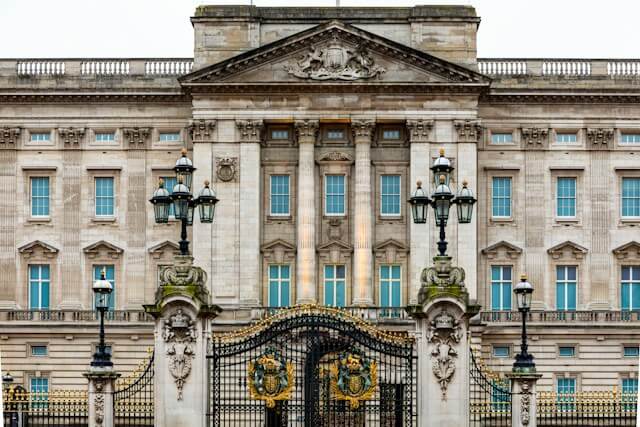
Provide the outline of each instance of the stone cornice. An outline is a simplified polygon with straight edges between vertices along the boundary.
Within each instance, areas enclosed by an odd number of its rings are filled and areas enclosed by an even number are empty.
[[[296,136],[298,143],[304,142],[308,142],[315,143],[319,128],[319,120],[305,119],[307,120],[296,120],[294,125]]]
[[[618,93],[614,91],[595,93],[582,93],[578,92],[568,93],[559,93],[545,92],[533,90],[529,92],[493,92],[480,95],[480,102],[488,104],[514,103],[531,104],[546,104],[550,103],[557,104],[594,104],[611,103],[620,104],[633,103],[635,104],[640,103],[640,93],[636,93],[628,91]]]
[[[175,93],[143,93],[102,92],[98,93],[92,92],[46,92],[0,92],[0,102],[7,103],[31,103],[35,102],[40,103],[76,103],[85,104],[89,102],[120,103],[191,103],[191,97],[181,92]]]
[[[406,121],[406,125],[409,132],[409,138],[411,143],[424,143],[429,142],[432,128],[434,124],[434,120],[416,119],[410,119]]]
[[[236,126],[239,132],[240,142],[244,142],[259,143],[261,140],[261,136],[264,125],[263,120],[236,120]]]

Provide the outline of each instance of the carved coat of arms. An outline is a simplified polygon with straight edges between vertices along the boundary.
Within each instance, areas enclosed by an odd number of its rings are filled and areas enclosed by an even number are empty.
[[[331,389],[332,397],[337,400],[344,400],[349,402],[349,406],[353,410],[357,409],[362,401],[368,400],[374,395],[377,384],[377,363],[368,359],[356,351],[352,352],[344,352],[339,355],[337,360],[331,368]]]
[[[268,408],[274,408],[276,402],[290,399],[292,389],[294,382],[294,368],[292,362],[286,362],[277,350],[269,348],[254,362],[249,362],[248,369],[248,381],[250,395],[253,399],[265,401]]]
[[[167,344],[166,352],[169,359],[168,364],[169,370],[175,381],[178,392],[177,400],[182,400],[182,391],[187,378],[191,372],[192,366],[192,358],[196,355],[193,346],[197,338],[195,323],[182,309],[178,309],[176,313],[172,315],[165,321],[162,333],[162,337]]]
[[[287,72],[299,78],[318,80],[340,80],[349,81],[372,78],[382,74],[386,71],[383,67],[374,64],[374,59],[363,46],[357,46],[352,50],[344,46],[335,36],[326,48],[313,47],[294,64],[286,67]]]

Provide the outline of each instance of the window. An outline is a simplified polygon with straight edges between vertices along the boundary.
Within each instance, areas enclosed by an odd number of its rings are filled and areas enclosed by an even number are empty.
[[[510,347],[508,346],[493,346],[492,351],[493,357],[500,358],[508,358],[510,355]]]
[[[49,384],[49,379],[45,377],[31,377],[29,381],[29,387],[32,394],[32,408],[37,409],[45,408],[48,406],[46,402],[48,400]]]
[[[290,179],[289,175],[270,175],[270,214],[276,216],[286,216],[290,215],[290,210],[289,206],[290,198]]]
[[[512,266],[491,266],[491,300],[492,310],[497,311],[511,310],[511,299],[512,277]]]
[[[99,132],[95,133],[95,141],[98,142],[114,142],[115,140],[115,133],[111,132]]]
[[[511,217],[511,205],[512,201],[511,196],[511,191],[512,179],[509,177],[494,177],[492,184],[492,217],[505,218]]]
[[[382,133],[382,138],[385,140],[399,140],[401,135],[399,129],[384,129]]]
[[[572,403],[575,401],[576,385],[576,378],[557,378],[557,397],[559,405],[559,409],[564,410],[572,410],[574,406]]]
[[[638,379],[636,378],[623,378],[622,383],[622,393],[625,394],[637,394],[638,392]]]
[[[621,136],[621,144],[640,144],[640,133],[623,133]]]
[[[115,296],[116,292],[115,275],[115,269],[114,265],[93,265],[93,275],[94,281],[100,279],[103,268],[105,271],[106,280],[110,282],[112,286],[112,291],[108,298],[108,310],[115,310]],[[94,301],[94,307],[95,305],[95,299]]]
[[[346,302],[346,269],[345,265],[325,265],[324,270],[324,302],[326,306],[344,307]]]
[[[640,309],[640,266],[622,266],[621,271],[621,310],[636,310]]]
[[[511,133],[492,133],[491,136],[491,143],[494,144],[508,144],[513,143],[513,134]]]
[[[275,129],[271,130],[271,139],[274,140],[288,140],[289,138],[289,131],[286,129]]]
[[[577,266],[556,266],[556,301],[557,309],[563,311],[576,311],[577,270]]]
[[[560,177],[557,179],[556,196],[556,215],[559,217],[576,217],[576,178],[568,177]]]
[[[48,349],[46,345],[32,345],[31,344],[30,349],[31,356],[38,357],[43,357],[48,355]]]
[[[332,140],[341,140],[345,139],[344,130],[340,129],[328,129],[326,135],[327,135],[327,139]]]
[[[50,265],[28,265],[29,275],[29,308],[32,310],[48,310],[50,306]]]
[[[345,175],[325,175],[325,215],[333,215],[340,216],[345,214]]]
[[[33,142],[43,142],[50,141],[50,132],[35,132],[30,134],[30,140]]]
[[[560,346],[558,352],[559,356],[562,357],[575,357],[575,347],[573,346]]]
[[[640,217],[640,178],[622,178],[622,217]]]
[[[164,181],[164,188],[171,194],[173,193],[173,189],[174,187],[177,183],[177,178],[174,176],[165,176],[160,178]],[[169,208],[169,217],[175,219],[175,207],[173,203],[170,203]]]
[[[268,298],[270,307],[286,307],[290,306],[290,267],[288,264],[282,265],[277,265],[269,265],[269,293]]]
[[[380,268],[380,307],[393,307],[397,308],[402,306],[401,297],[401,265],[382,265]],[[385,317],[399,317],[399,310],[384,310],[381,314]]]
[[[171,142],[180,141],[180,133],[178,132],[160,132],[159,135],[159,141],[162,142]]]
[[[625,346],[623,350],[623,356],[626,357],[636,357],[636,358],[640,356],[640,347],[636,346]]]
[[[511,386],[509,380],[493,379],[491,382],[491,406],[494,411],[504,412],[508,411],[511,405],[511,392],[510,394]]]
[[[401,213],[401,189],[400,187],[401,179],[400,175],[383,175],[381,178],[381,215],[386,216],[399,216]]]
[[[33,177],[30,179],[31,189],[31,217],[48,217],[49,215],[50,200],[49,177]]]
[[[113,177],[100,177],[95,179],[95,216],[114,216],[114,181]]]
[[[577,141],[577,134],[575,133],[556,133],[556,142],[559,143],[576,143]]]

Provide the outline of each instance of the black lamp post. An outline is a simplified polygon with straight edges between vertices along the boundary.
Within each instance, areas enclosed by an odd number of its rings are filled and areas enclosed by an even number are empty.
[[[533,288],[531,284],[527,280],[527,276],[522,274],[520,282],[514,288],[519,312],[521,313],[522,323],[521,352],[516,355],[516,359],[514,365],[513,364],[514,371],[534,371],[535,369],[534,357],[528,351],[526,325],[526,320],[528,312],[530,311]]]
[[[172,203],[174,207],[175,218],[181,221],[181,239],[179,243],[181,255],[189,255],[189,242],[187,238],[187,226],[192,226],[195,208],[199,206],[200,219],[201,223],[211,223],[214,217],[215,205],[218,201],[214,190],[209,187],[209,182],[205,180],[204,187],[199,193],[197,198],[193,198],[191,191],[192,177],[195,170],[191,161],[186,155],[188,150],[183,149],[181,158],[177,160],[174,170],[176,174],[177,182],[171,194],[164,187],[164,182],[160,180],[159,185],[150,201],[154,206],[154,214],[156,223],[167,223],[169,218],[169,211]]]
[[[476,201],[471,190],[467,188],[467,182],[463,181],[463,187],[455,196],[449,186],[451,173],[454,169],[451,165],[450,161],[444,155],[444,150],[440,149],[440,155],[435,161],[431,169],[434,175],[434,182],[435,190],[430,199],[426,194],[422,188],[422,183],[418,180],[416,189],[413,196],[408,200],[411,205],[414,223],[426,223],[429,204],[433,207],[436,224],[439,228],[439,235],[438,250],[440,256],[446,256],[447,244],[446,239],[445,228],[449,217],[451,205],[458,205],[458,223],[470,223],[472,217],[473,205]]]
[[[95,295],[95,305],[100,314],[100,323],[99,344],[91,362],[91,366],[98,367],[109,367],[113,366],[111,359],[111,355],[106,350],[104,324],[104,317],[105,313],[109,308],[109,296],[113,290],[111,283],[105,278],[105,270],[102,269],[100,279],[95,281],[92,288]]]

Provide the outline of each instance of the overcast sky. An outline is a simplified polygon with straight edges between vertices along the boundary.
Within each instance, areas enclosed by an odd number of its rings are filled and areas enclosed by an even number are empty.
[[[189,19],[198,4],[249,4],[250,0],[223,1],[189,0],[0,0],[0,57],[8,58],[53,57],[191,57],[193,53],[193,32]],[[640,58],[640,37],[638,37],[640,5],[638,0],[341,0],[341,6],[411,6],[417,4],[472,4],[482,20],[478,36],[478,54],[482,57],[611,58]],[[253,0],[256,6],[335,6],[335,0]]]

